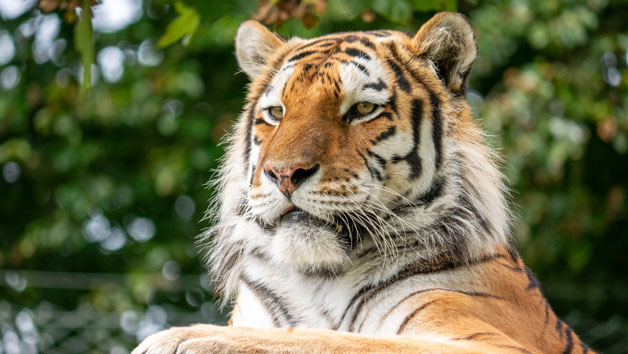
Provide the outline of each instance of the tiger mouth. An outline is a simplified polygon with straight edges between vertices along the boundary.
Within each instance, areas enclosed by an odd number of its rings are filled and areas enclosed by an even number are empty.
[[[326,227],[330,225],[330,223],[292,205],[284,210],[280,215],[278,222],[279,225],[283,224],[296,223],[306,223],[315,226]]]
[[[327,221],[312,214],[293,205],[282,211],[278,220],[276,226],[287,225],[300,225],[323,228],[336,233],[339,239],[344,243],[354,245],[359,241],[360,236],[367,232],[363,227],[362,227],[353,223],[348,224],[346,220],[350,220],[349,215],[338,215],[334,217],[332,221]]]

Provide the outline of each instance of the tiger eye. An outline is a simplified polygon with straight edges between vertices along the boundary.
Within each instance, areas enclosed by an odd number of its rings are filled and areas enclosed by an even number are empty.
[[[275,107],[271,107],[269,111],[272,117],[277,119],[281,119],[284,115],[284,110],[282,106],[273,106]]]
[[[362,115],[366,115],[370,113],[375,109],[375,105],[373,103],[367,102],[361,102],[357,104],[356,109],[358,113]]]

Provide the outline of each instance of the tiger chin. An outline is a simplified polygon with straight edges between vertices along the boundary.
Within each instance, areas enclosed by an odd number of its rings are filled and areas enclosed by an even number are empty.
[[[218,290],[233,307],[229,326],[198,325],[172,328],[147,337],[132,353],[233,353],[256,352],[299,353],[343,352],[422,353],[593,353],[566,324],[555,315],[540,289],[539,283],[520,258],[510,238],[510,215],[504,178],[499,171],[495,153],[488,148],[465,100],[467,78],[478,52],[472,26],[463,15],[443,12],[434,16],[413,35],[387,30],[331,34],[311,39],[284,39],[253,20],[241,24],[236,37],[236,56],[242,70],[251,80],[244,109],[236,124],[216,186],[219,191],[218,206],[207,212],[215,217],[215,226],[200,237],[200,244],[208,249],[208,261]]]

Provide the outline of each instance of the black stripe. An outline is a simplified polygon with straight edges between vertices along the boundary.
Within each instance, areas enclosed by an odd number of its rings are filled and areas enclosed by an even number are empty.
[[[512,262],[518,265],[519,255],[515,246],[511,243],[508,247],[508,252],[511,258]]]
[[[546,300],[548,299],[543,298],[543,299],[545,302],[545,308],[544,313],[545,311],[544,329],[546,327],[549,320],[549,308],[550,306],[548,301]]]
[[[408,71],[413,78],[418,83],[422,85],[429,95],[432,107],[432,132],[433,142],[435,147],[436,153],[436,168],[438,169],[440,166],[442,158],[442,143],[443,125],[440,113],[440,107],[441,103],[435,93],[430,89],[425,84],[422,80],[419,73],[416,72],[409,66]]]
[[[517,266],[513,266],[508,264],[498,263],[499,265],[504,267],[512,271],[519,273],[523,272],[525,271]]]
[[[380,79],[379,78],[377,83],[368,83],[362,86],[363,89],[372,89],[378,92],[382,91],[382,90],[387,88],[386,84]]]
[[[468,232],[475,232],[469,228],[463,220],[476,220],[481,223],[476,214],[459,204],[464,203],[464,198],[459,198],[458,203],[454,203],[453,207],[448,210],[436,223],[424,231],[427,233],[432,232],[441,234],[445,236],[439,244],[443,248],[449,250],[450,254],[460,256],[466,254],[466,248],[468,240]],[[384,216],[384,219],[388,220],[394,215],[405,215],[410,209],[410,213],[414,208],[412,204],[405,204],[393,209],[393,214]],[[505,255],[501,258],[508,259]]]
[[[245,141],[244,162],[245,166],[249,164],[250,157],[251,143],[252,127],[255,116],[255,105],[251,103],[251,107],[249,110],[247,118],[246,127]]]
[[[321,43],[317,45],[316,44],[316,49],[323,51],[332,49],[330,48],[335,46],[340,42],[336,40],[328,40],[324,43]]]
[[[572,353],[573,348],[573,344],[572,331],[568,326],[566,326],[565,331],[566,339],[567,343],[565,348],[563,352],[563,354],[568,354]]]
[[[408,248],[412,249],[414,247],[418,246],[421,242],[416,239],[410,243],[404,242],[395,246],[395,250],[400,251],[404,251],[408,249]],[[371,253],[376,252],[380,252],[377,246],[373,246],[368,248],[363,249],[359,252],[354,254],[355,258],[359,259]],[[390,235],[396,238],[409,237],[415,237],[416,234],[407,233],[402,231],[398,234]]]
[[[327,309],[323,309],[325,310],[320,311],[321,316],[325,318],[330,325],[332,324],[334,320],[333,318]]]
[[[497,258],[505,258],[500,254],[493,254],[463,262],[459,261],[447,253],[448,254],[442,254],[432,259],[424,259],[412,264],[406,266],[391,278],[378,284],[364,286],[353,296],[335,329],[339,328],[351,308],[357,303],[351,323],[355,322],[355,318],[360,311],[365,302],[369,300],[378,293],[386,289],[397,282],[416,275],[429,274],[453,270],[460,267],[466,267],[490,261]]]
[[[255,247],[249,251],[249,255],[264,260],[269,261],[271,260],[271,256],[262,250],[261,247]]]
[[[372,145],[373,144],[376,144],[396,134],[396,128],[395,126],[391,126],[385,131],[380,134],[373,140],[371,140]]]
[[[436,158],[435,162],[437,171],[441,165],[442,157],[442,146],[443,124],[440,113],[440,107],[441,103],[437,96],[432,90],[428,88],[422,80],[419,74],[407,67],[409,73],[418,83],[422,85],[429,95],[432,108],[432,132],[433,142],[436,152]]]
[[[366,75],[369,76],[370,76],[370,73],[367,68],[363,65],[359,63],[357,63],[353,61],[346,62],[349,63],[355,66]]]
[[[477,332],[466,337],[454,338],[451,340],[464,341],[473,340],[477,338],[477,337],[486,336],[491,336],[498,335],[497,333],[491,332]]]
[[[260,118],[256,118],[254,121],[255,126],[256,125],[263,124],[268,124],[264,119]]]
[[[562,339],[563,334],[562,329],[563,324],[561,320],[558,318],[556,318],[556,320],[555,329],[561,339]]]
[[[344,168],[343,171],[347,172],[349,174],[354,178],[358,179],[359,177],[356,173],[347,168]]]
[[[404,320],[401,324],[397,332],[397,334],[399,334],[404,330],[406,325],[408,324],[410,320],[429,305],[433,303],[436,300],[432,300],[424,304],[416,309],[404,319]]]
[[[238,202],[236,209],[236,215],[241,216],[243,216],[246,212],[247,207],[246,200],[245,198],[241,198]],[[255,169],[255,166],[252,167]]]
[[[377,181],[382,181],[383,179],[380,172],[375,168],[373,168],[370,164],[368,160],[362,153],[358,151],[358,155],[362,158],[364,163],[372,178],[379,180]]]
[[[240,250],[231,250],[230,254],[229,255],[224,262],[221,262],[220,267],[220,269],[225,270],[230,270],[239,260],[241,255],[239,251]]]
[[[540,284],[538,280],[534,275],[531,270],[531,269],[526,266],[524,268],[529,282],[525,290],[532,290],[538,288],[540,288]]]
[[[293,318],[288,311],[287,306],[282,299],[271,290],[262,284],[249,280],[245,275],[241,275],[241,279],[252,291],[256,293],[259,299],[267,309],[273,318],[273,324],[277,327],[281,327],[278,318],[276,317],[278,312],[285,318],[288,323],[288,325],[294,327],[296,324]]]
[[[288,59],[286,63],[290,63],[291,62],[296,61],[305,57],[315,54],[319,54],[321,52],[319,51],[305,51],[294,55]]]
[[[284,64],[281,68],[281,70],[276,74],[282,73],[280,72],[286,71],[290,69],[294,68],[294,64]]]
[[[410,92],[410,85],[405,76],[401,67],[400,56],[398,52],[397,48],[394,43],[388,43],[388,48],[391,53],[391,57],[386,61],[393,70],[397,78],[397,83],[401,88],[403,90],[408,93]]]
[[[488,222],[479,212],[476,207],[472,204],[467,195],[464,192],[458,199],[459,205],[469,211],[472,215],[479,223],[482,228],[486,233],[491,234],[491,228]]]
[[[432,107],[432,133],[433,141],[436,153],[436,158],[435,162],[437,171],[440,167],[442,158],[442,123],[440,115],[440,101],[432,91],[430,91],[429,94]]]
[[[284,84],[281,91],[280,97],[284,98],[285,97],[286,97],[287,82],[284,82]]]
[[[256,165],[252,165],[251,172],[250,181],[249,186],[252,186],[254,181],[254,178],[257,166]]]
[[[389,101],[388,104],[395,115],[398,115],[397,106],[397,92],[395,88],[393,86],[393,92]]]
[[[383,112],[380,114],[375,118],[370,121],[380,118],[385,118],[390,121],[393,121],[392,113],[388,112]]]
[[[301,50],[315,46],[319,43],[321,47],[327,46],[329,44],[337,44],[342,39],[338,38],[323,37],[321,38],[315,39],[308,42],[298,47],[296,50]]]
[[[370,31],[366,31],[365,33],[373,35],[379,37],[387,37],[391,35],[391,32],[388,30],[372,30]]]
[[[371,60],[371,57],[365,52],[359,49],[355,48],[347,48],[343,51],[350,56],[355,57],[363,58],[367,60]]]
[[[420,176],[422,169],[422,161],[418,153],[420,142],[420,131],[422,116],[422,100],[418,99],[413,99],[411,109],[413,144],[410,152],[406,156],[402,157],[397,155],[393,156],[393,164],[402,161],[406,161],[410,168],[410,172],[409,179],[415,179]]]
[[[393,60],[387,60],[386,62],[391,69],[394,73],[396,77],[396,82],[397,84],[404,92],[409,93],[410,91],[410,85],[401,69]]]
[[[402,299],[385,313],[382,317],[379,322],[383,323],[386,318],[396,309],[403,303],[408,299],[422,293],[434,291],[443,291],[454,292],[465,295],[470,296],[474,296],[485,297],[489,298],[502,299],[499,297],[488,293],[476,292],[470,292],[458,290],[442,288],[431,288],[429,289],[424,289],[416,291],[406,296]],[[364,323],[363,321],[359,328],[361,328],[358,331],[359,333]],[[436,301],[437,300],[433,300],[429,303]]]
[[[585,354],[589,352],[590,350],[590,349],[584,342],[580,341],[581,351],[582,349],[582,354]]]
[[[376,49],[375,45],[367,38],[363,36],[351,35],[349,35],[341,39],[347,43],[351,43],[359,41],[361,43],[365,46],[374,50]]]
[[[429,189],[418,198],[419,203],[423,205],[428,206],[436,199],[441,196],[445,182],[444,178],[437,178],[432,184]]]
[[[382,157],[380,155],[369,150],[367,150],[367,154],[371,157],[375,158],[375,159],[378,163],[382,169],[384,169],[386,165],[387,161]]]
[[[302,46],[299,50],[307,48],[310,48],[315,47],[316,50],[320,50],[323,51],[328,50],[332,47],[337,45],[340,42],[336,39],[332,39],[328,38],[327,39],[317,40],[314,41],[308,45]]]

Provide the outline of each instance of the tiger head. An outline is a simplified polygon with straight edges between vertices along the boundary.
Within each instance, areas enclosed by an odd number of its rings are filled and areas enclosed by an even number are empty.
[[[418,249],[444,249],[459,253],[471,253],[504,241],[507,222],[501,177],[473,121],[465,99],[466,83],[477,49],[472,26],[462,14],[440,13],[424,24],[415,36],[395,31],[352,32],[333,34],[311,39],[294,38],[285,40],[253,20],[240,25],[236,38],[236,55],[241,68],[251,79],[246,106],[231,139],[221,180],[221,213],[213,248],[215,268],[234,267],[235,260],[227,261],[228,255],[242,254],[252,250],[275,262],[307,271],[327,270],[341,271],[372,248],[381,254],[411,243]]]

